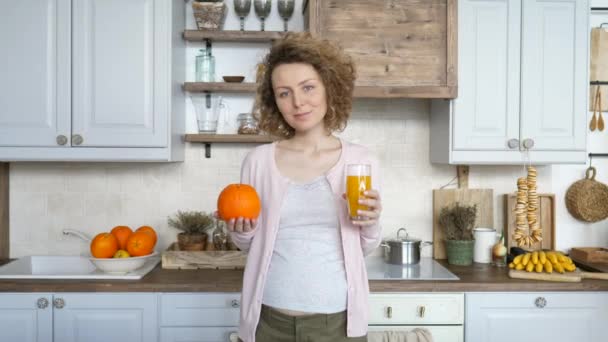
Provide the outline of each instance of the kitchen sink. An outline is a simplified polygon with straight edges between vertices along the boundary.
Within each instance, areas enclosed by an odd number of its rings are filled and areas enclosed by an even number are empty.
[[[160,262],[160,257],[151,258],[140,268],[134,271],[123,274],[117,274],[105,273],[97,269],[89,259],[88,257],[82,256],[26,256],[13,261],[0,267],[0,279],[118,279],[134,280],[140,279],[153,269]]]

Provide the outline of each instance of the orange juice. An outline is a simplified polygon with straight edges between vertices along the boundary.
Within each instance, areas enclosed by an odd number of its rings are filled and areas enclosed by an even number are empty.
[[[368,207],[364,205],[358,203],[359,199],[365,198],[364,191],[371,189],[371,175],[347,175],[346,180],[346,192],[350,217],[353,219],[363,219],[357,214],[358,210],[368,210]]]

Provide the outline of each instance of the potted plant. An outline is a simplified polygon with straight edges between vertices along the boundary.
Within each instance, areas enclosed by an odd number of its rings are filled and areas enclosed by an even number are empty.
[[[174,217],[168,217],[168,225],[182,231],[182,232],[177,235],[179,249],[186,251],[200,251],[205,250],[207,244],[208,236],[207,232],[214,228],[215,228],[215,220],[213,216],[200,211],[178,211]]]
[[[462,205],[458,202],[453,205],[442,208],[438,219],[440,226],[444,229],[446,240],[446,250],[449,264],[456,265],[471,265],[473,261],[473,252],[474,242],[473,229],[475,225],[477,214],[477,205]]]

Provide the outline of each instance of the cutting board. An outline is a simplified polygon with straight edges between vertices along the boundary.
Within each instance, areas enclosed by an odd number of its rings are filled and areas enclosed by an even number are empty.
[[[537,250],[541,249],[554,250],[555,248],[555,194],[538,194],[539,200],[539,207],[536,212],[537,217],[540,221],[540,225],[542,230],[542,236],[543,240],[539,243],[536,243],[530,247],[521,247],[527,250]],[[508,248],[515,246],[517,246],[517,242],[511,239],[516,227],[514,210],[516,203],[516,193],[504,194],[504,228],[507,233],[506,244]]]
[[[559,282],[579,282],[583,279],[597,279],[608,280],[608,273],[603,273],[583,272],[577,269],[573,272],[566,272],[562,274],[555,272],[550,274],[548,273],[543,273],[529,272],[518,270],[509,270],[509,277],[514,278],[520,279],[535,280],[550,281]]]
[[[608,32],[607,28],[594,28],[591,30],[590,63],[590,72],[589,79],[592,81],[608,81]],[[605,101],[608,90],[608,86],[604,85],[600,87],[603,95],[602,104],[602,111],[608,111],[608,101]],[[589,97],[590,95],[589,106],[589,111],[593,111],[593,107],[595,96],[597,86],[590,86]]]
[[[442,208],[452,205],[457,202],[466,205],[476,204],[478,209],[478,213],[475,227],[485,227],[494,228],[493,203],[493,189],[471,189],[466,188],[462,189],[447,189],[433,190],[433,257],[436,259],[446,259],[447,257],[445,246],[445,235],[442,228],[437,221]]]

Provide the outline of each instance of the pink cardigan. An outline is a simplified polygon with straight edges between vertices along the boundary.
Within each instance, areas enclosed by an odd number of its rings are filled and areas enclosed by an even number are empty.
[[[290,180],[281,175],[275,163],[275,155],[276,143],[259,146],[249,153],[243,162],[241,173],[241,183],[249,184],[255,187],[262,201],[262,212],[258,220],[257,229],[248,233],[231,233],[232,241],[242,250],[248,251],[247,263],[244,274],[240,318],[239,337],[245,342],[255,342],[255,334],[259,320],[264,287],[278,229],[281,205]],[[377,225],[363,228],[352,224],[348,218],[346,202],[341,196],[345,191],[345,165],[353,163],[369,163],[372,168],[372,187],[380,192],[380,181],[378,163],[365,147],[347,142],[341,139],[342,149],[339,161],[327,172],[326,176],[332,188],[339,213],[341,235],[348,288],[347,301],[347,337],[363,336],[367,333],[369,288],[364,259],[364,255],[371,253],[379,245],[381,238],[381,227]]]

